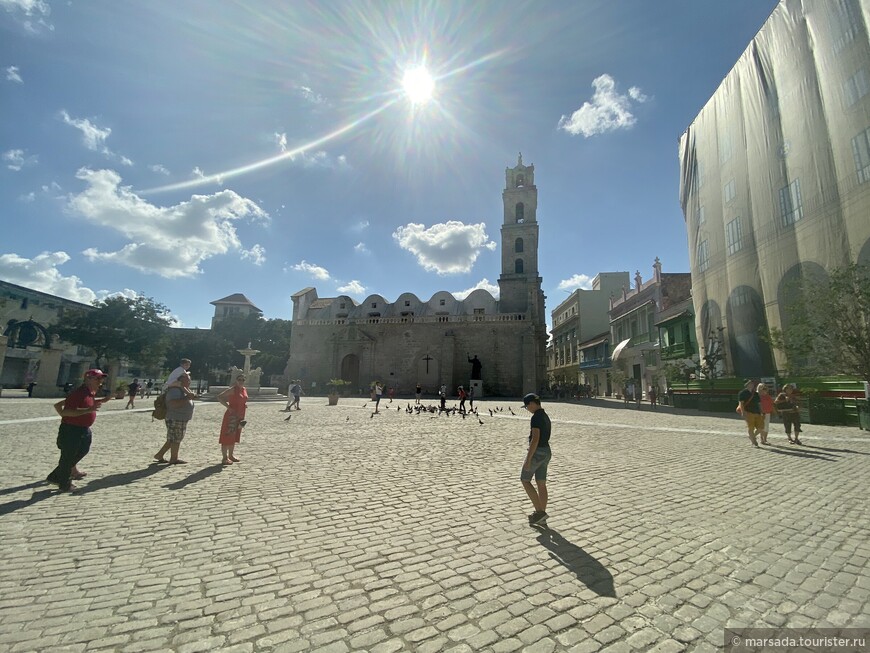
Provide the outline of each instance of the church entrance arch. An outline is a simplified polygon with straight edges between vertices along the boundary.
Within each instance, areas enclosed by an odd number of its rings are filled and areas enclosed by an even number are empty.
[[[343,359],[341,365],[341,378],[346,381],[350,381],[351,387],[354,391],[360,387],[359,379],[360,377],[360,362],[359,357],[353,354],[348,354]]]

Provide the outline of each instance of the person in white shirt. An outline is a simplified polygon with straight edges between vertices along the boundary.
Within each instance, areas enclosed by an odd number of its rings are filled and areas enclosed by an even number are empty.
[[[186,358],[181,360],[180,365],[171,372],[165,383],[164,389],[174,384],[179,387],[178,380],[182,375],[187,374],[191,366],[191,360]]]

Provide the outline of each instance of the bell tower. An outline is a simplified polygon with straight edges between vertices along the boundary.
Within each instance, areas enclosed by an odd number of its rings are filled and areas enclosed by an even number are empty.
[[[541,319],[545,321],[543,314],[543,297],[538,269],[538,225],[536,217],[537,207],[537,189],[534,182],[534,165],[524,166],[520,152],[516,167],[506,169],[506,184],[503,194],[504,217],[501,232],[502,268],[498,283],[500,290],[499,308],[501,313],[521,313],[540,311]]]

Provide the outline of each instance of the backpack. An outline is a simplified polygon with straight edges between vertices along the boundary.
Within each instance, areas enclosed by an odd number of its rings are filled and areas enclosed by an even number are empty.
[[[152,420],[165,420],[167,412],[167,402],[165,393],[161,393],[153,402]]]

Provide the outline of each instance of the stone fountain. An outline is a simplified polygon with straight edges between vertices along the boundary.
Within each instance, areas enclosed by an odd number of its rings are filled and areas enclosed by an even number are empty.
[[[262,369],[259,367],[251,369],[251,358],[260,352],[260,350],[253,349],[249,341],[247,348],[236,350],[245,357],[243,369],[233,366],[229,369],[229,381],[231,385],[240,374],[244,374],[246,378],[245,386],[247,390],[249,397],[257,396],[265,398],[269,397],[278,398],[278,387],[265,387],[261,386]],[[209,394],[214,395],[218,394],[231,386],[211,386],[209,390]]]

